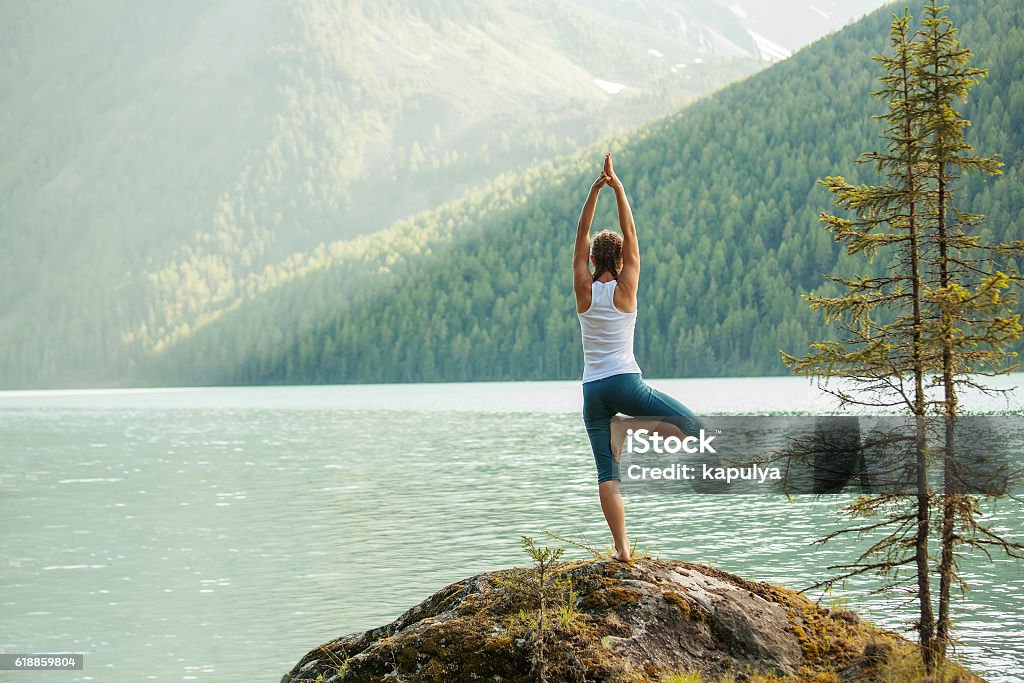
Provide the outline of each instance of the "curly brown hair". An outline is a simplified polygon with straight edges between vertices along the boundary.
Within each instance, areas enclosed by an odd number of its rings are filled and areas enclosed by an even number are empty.
[[[593,237],[591,248],[591,255],[595,269],[593,275],[595,281],[606,272],[617,278],[618,272],[618,264],[622,256],[622,237],[611,230],[603,230]]]

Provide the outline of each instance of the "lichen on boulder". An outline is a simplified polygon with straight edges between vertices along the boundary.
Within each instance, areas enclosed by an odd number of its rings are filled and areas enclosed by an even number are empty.
[[[537,596],[514,589],[525,570],[510,569],[476,575],[445,587],[386,626],[338,638],[309,651],[282,679],[282,683],[353,683],[385,680],[413,682],[482,681],[656,681],[685,670],[710,681],[731,674],[739,682],[756,674],[777,681],[873,681],[872,670],[879,665],[877,652],[911,647],[901,636],[869,625],[847,610],[830,611],[792,590],[761,582],[751,582],[712,567],[685,562],[643,558],[628,564],[605,559],[561,563],[554,570],[570,591],[547,601],[545,618],[539,621]]]

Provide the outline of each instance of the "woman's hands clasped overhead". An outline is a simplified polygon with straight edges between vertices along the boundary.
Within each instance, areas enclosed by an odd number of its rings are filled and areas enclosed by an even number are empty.
[[[621,183],[616,175],[614,171],[611,153],[607,153],[604,160],[604,164],[601,172],[598,178],[592,185],[592,191],[598,191],[606,185],[611,187],[616,190],[622,187]]]
[[[614,171],[612,157],[611,153],[607,153],[605,157],[603,170],[602,168],[601,176],[606,184],[617,190],[621,189],[622,185]]]

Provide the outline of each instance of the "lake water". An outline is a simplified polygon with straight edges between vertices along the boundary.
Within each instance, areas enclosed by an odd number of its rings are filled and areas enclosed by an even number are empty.
[[[611,541],[597,502],[593,461],[580,417],[581,393],[577,382],[507,383],[41,392],[0,392],[0,652],[85,652],[85,670],[46,674],[2,672],[0,680],[104,681],[276,681],[308,650],[340,635],[382,625],[445,585],[477,573],[527,562],[518,539],[550,530],[603,545]],[[630,533],[653,556],[711,563],[752,579],[803,589],[823,576],[825,566],[855,559],[852,543],[808,544],[843,523],[835,512],[847,497],[668,495],[640,491],[625,496]],[[995,563],[968,557],[963,571],[973,590],[956,604],[962,661],[992,681],[1024,680],[1024,566],[997,556]],[[799,378],[650,381],[701,413],[823,413],[833,406],[807,381]],[[897,629],[914,617],[904,595],[864,596],[876,581],[866,577],[833,594],[877,623]],[[1024,535],[1019,508],[1004,501],[989,514],[1019,541]],[[1022,388],[1012,400],[967,397],[969,410],[1020,412]],[[998,380],[1003,387],[1024,385],[1024,375]]]

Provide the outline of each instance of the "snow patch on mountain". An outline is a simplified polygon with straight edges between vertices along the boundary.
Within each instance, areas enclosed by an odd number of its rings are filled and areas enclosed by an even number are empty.
[[[752,31],[748,30],[748,34],[753,38],[762,58],[766,61],[780,61],[791,56],[792,52],[788,49],[770,40],[763,36]]]
[[[607,93],[611,95],[617,94],[628,87],[626,85],[596,78],[594,78],[592,82]]]

